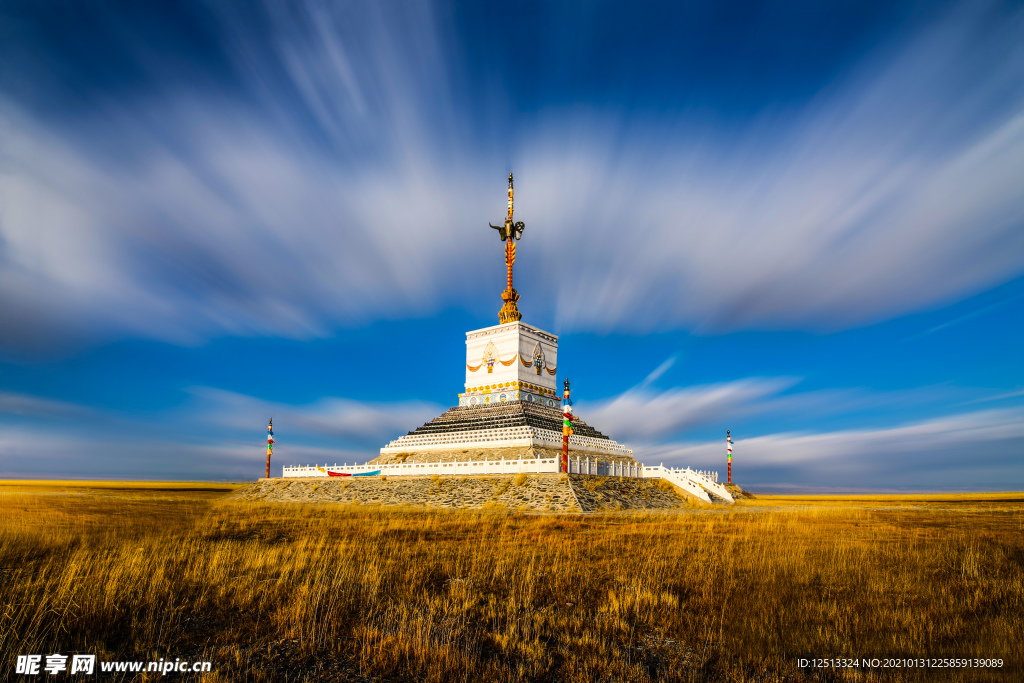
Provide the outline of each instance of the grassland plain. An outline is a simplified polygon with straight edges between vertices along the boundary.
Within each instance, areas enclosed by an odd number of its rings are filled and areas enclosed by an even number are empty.
[[[255,503],[238,499],[237,485],[152,483],[0,482],[0,679],[31,680],[13,674],[16,654],[95,653],[102,660],[154,660],[165,657],[213,661],[214,673],[196,677],[206,681],[420,680],[425,681],[731,681],[1020,680],[1024,658],[1024,495],[1014,494],[826,497],[762,497],[730,507],[663,513],[556,515],[294,503]],[[798,667],[798,658],[1001,658],[1001,669],[815,669]]]

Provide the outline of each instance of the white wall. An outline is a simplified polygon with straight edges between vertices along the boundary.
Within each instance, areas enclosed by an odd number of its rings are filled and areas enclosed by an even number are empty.
[[[537,391],[528,388],[524,390],[541,395],[559,398],[556,375],[549,373],[547,369],[557,369],[558,337],[537,328],[518,322],[466,332],[466,395],[487,396],[502,390],[510,391],[523,390],[522,383],[540,387]],[[535,366],[525,367],[520,359],[524,359],[532,364],[535,348],[539,344],[543,353],[545,366],[538,375]],[[489,344],[493,344],[498,353],[489,373],[485,355]],[[500,361],[510,362],[514,358],[516,362],[506,365]],[[476,371],[469,369],[479,366]]]

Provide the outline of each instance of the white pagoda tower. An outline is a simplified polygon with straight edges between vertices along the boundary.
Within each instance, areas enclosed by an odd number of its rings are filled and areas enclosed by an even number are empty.
[[[518,321],[467,332],[466,338],[466,369],[465,392],[459,395],[459,406],[478,406],[498,402],[517,400],[553,407],[560,405],[556,389],[557,351],[558,337],[552,334]]]
[[[466,332],[466,359],[465,392],[459,394],[458,404],[433,420],[386,445],[374,463],[511,458],[553,457],[562,450],[562,416],[556,381],[558,346],[558,336],[521,322],[517,304],[520,297],[512,285],[516,243],[522,236],[525,224],[513,221],[513,177],[510,173],[508,180],[508,213],[503,226],[493,226],[506,246],[507,286],[502,293],[503,305],[499,314],[499,325]],[[633,462],[631,451],[589,426],[576,416],[568,446],[575,457],[598,457],[603,460]]]

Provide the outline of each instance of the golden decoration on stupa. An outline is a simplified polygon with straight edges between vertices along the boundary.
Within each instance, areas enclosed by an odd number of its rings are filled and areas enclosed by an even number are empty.
[[[513,266],[515,259],[515,242],[521,238],[525,226],[523,222],[513,222],[513,176],[511,172],[508,179],[508,213],[503,226],[497,226],[489,224],[491,228],[497,230],[501,239],[505,244],[505,257],[507,269],[507,286],[501,295],[504,302],[499,314],[499,320],[502,324],[520,321],[522,316],[517,307],[517,302],[520,298],[513,286]]]

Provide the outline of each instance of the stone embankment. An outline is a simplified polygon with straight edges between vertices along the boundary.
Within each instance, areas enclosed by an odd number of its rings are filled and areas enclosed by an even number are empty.
[[[738,484],[722,484],[736,500],[747,499],[756,499],[755,495],[743,489]]]
[[[245,500],[275,502],[330,503],[446,508],[453,509],[485,509],[542,512],[595,512],[619,510],[671,510],[705,505],[665,480],[554,474],[517,474],[513,475],[497,475],[410,477],[359,477],[262,480],[237,492],[237,496]]]

